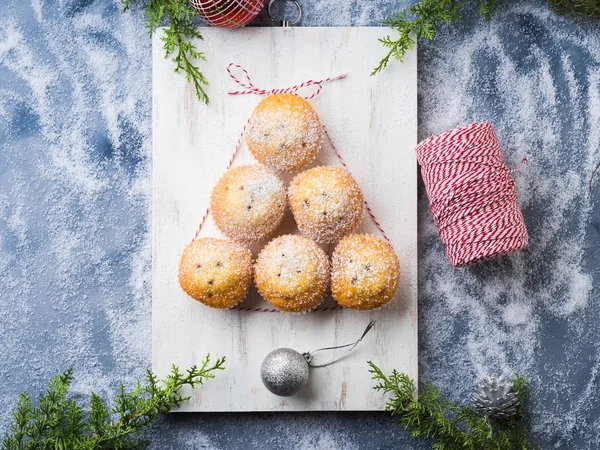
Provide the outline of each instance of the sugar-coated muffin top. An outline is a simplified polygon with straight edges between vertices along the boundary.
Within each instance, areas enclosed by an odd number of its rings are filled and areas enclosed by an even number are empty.
[[[331,243],[339,241],[342,237],[354,231],[359,224],[362,218],[364,199],[360,188],[348,171],[340,167],[319,166],[300,173],[292,181],[288,190],[288,196],[294,218],[301,232],[315,241],[321,243]]]
[[[398,287],[400,276],[400,265],[397,255],[388,243],[372,235],[366,234],[362,235],[350,235],[341,240],[334,251],[332,259],[332,277],[331,286],[333,298],[341,305],[350,308],[365,310],[378,308],[389,302],[394,296]]]
[[[249,121],[245,136],[246,142],[251,153],[262,164],[278,172],[288,172],[300,170],[314,160],[322,144],[322,126],[318,116],[308,101],[294,94],[274,94],[266,97],[256,107]]]
[[[184,249],[179,266],[179,281],[182,288],[188,295],[208,306],[223,309],[235,306],[246,297],[252,280],[252,256],[249,250],[231,241],[213,238],[200,238],[193,241]]]
[[[255,278],[257,289],[263,297],[277,308],[283,311],[300,312],[310,311],[321,303],[329,285],[329,262],[326,254],[320,247],[310,240],[302,236],[292,235],[284,235],[275,239],[265,246],[258,256],[255,267]]]
[[[229,169],[216,184],[211,195],[211,211],[216,224],[223,233],[234,240],[245,242],[250,242],[266,238],[273,233],[283,220],[287,203],[285,189],[281,180],[261,165],[247,165]]]

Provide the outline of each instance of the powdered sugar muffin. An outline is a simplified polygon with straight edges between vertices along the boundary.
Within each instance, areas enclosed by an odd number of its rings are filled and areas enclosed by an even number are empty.
[[[304,237],[295,235],[284,235],[275,239],[265,246],[258,256],[255,266],[255,283],[260,294],[279,310],[291,312],[304,312],[312,310],[322,302],[329,284],[329,262],[327,256],[323,250],[313,242]]]
[[[394,296],[398,287],[400,276],[400,266],[398,258],[391,246],[383,240],[368,234],[362,235],[350,235],[341,240],[334,251],[332,259],[332,273],[331,288],[334,299],[342,306],[354,309],[365,310],[381,307],[390,301]]]
[[[245,137],[249,150],[258,161],[270,168],[279,172],[287,172],[299,170],[314,160],[322,144],[322,127],[318,116],[308,101],[294,94],[275,94],[267,97],[260,102],[255,109],[249,121]]]
[[[223,309],[233,307],[243,300],[247,294],[252,280],[252,256],[249,250],[231,241],[212,238],[201,238],[193,241],[185,249],[182,255],[179,268],[179,281],[181,286],[186,293],[195,299],[210,307]]]
[[[214,187],[211,198],[211,211],[216,224],[221,231],[229,237],[239,241],[250,242],[266,238],[280,225],[285,215],[286,201],[285,189],[281,180],[262,166],[257,165],[239,166],[228,170]]]
[[[293,179],[288,190],[288,197],[294,218],[301,232],[318,243],[333,243],[355,230],[359,224],[362,217],[364,199],[359,187],[348,171],[340,167],[321,166],[310,169],[299,174]]]

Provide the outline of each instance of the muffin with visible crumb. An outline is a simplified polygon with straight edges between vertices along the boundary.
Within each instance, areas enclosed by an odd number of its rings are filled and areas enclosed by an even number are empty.
[[[334,251],[332,259],[332,270],[331,287],[333,298],[342,306],[359,310],[368,310],[381,307],[390,301],[394,296],[398,288],[400,276],[400,264],[397,256],[391,246],[386,242],[372,235],[365,234],[363,235],[350,235],[341,240]]]
[[[322,126],[317,114],[308,101],[294,94],[275,94],[268,96],[257,105],[249,121],[245,137],[248,148],[257,161],[278,172],[288,172],[300,170],[314,160],[322,144]]]
[[[185,248],[181,258],[179,269],[179,281],[182,288],[187,294],[196,300],[210,307],[222,309],[234,307],[246,297],[252,280],[252,255],[249,250],[231,241],[213,238],[200,238],[193,241]]]
[[[319,166],[305,171],[297,175],[292,181],[288,190],[288,197],[293,215],[299,229],[302,233],[318,243],[333,243],[338,241],[346,235],[355,231],[362,218],[364,198],[358,185],[348,171],[340,167]]]
[[[214,187],[211,197],[210,207],[215,223],[224,234],[237,241],[252,242],[266,238],[274,232],[284,219],[287,200],[284,186],[281,180],[261,165],[247,165],[234,168],[227,171]]]
[[[330,268],[327,256],[321,248],[310,240],[302,236],[292,235],[284,235],[275,239],[265,246],[258,256],[255,266],[255,283],[258,290],[264,299],[281,311],[294,312],[307,312],[317,307],[322,301],[329,285]]]

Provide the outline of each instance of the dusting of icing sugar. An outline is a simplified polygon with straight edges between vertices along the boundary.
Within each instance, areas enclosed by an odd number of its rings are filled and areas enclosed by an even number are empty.
[[[5,16],[0,21],[0,100],[3,116],[0,131],[2,178],[0,200],[0,222],[2,298],[6,300],[0,310],[0,347],[4,356],[0,366],[0,436],[8,430],[18,392],[27,389],[34,397],[45,389],[51,376],[73,366],[75,370],[74,395],[88,398],[90,390],[111,398],[121,382],[130,387],[135,379],[143,379],[150,364],[151,322],[150,278],[152,254],[150,240],[151,93],[150,46],[141,10],[121,15],[117,2],[61,2],[82,8],[64,11],[59,3],[34,0],[3,3]],[[5,217],[2,205],[5,194],[9,200]],[[107,71],[97,70],[100,58]],[[118,121],[104,119],[118,116]]]
[[[255,266],[255,280],[257,288],[262,296],[280,310],[295,312],[305,312],[313,309],[321,303],[329,285],[329,261],[322,249],[305,237],[294,235],[284,235],[275,239],[265,246],[258,256]]]
[[[332,273],[331,286],[334,299],[343,306],[361,310],[378,308],[389,302],[394,296],[397,290],[400,277],[400,264],[397,256],[391,247],[384,241],[372,235],[351,235],[342,239],[335,249],[332,258]]]
[[[600,30],[594,26],[556,16],[544,2],[506,2],[489,21],[471,18],[471,25],[445,28],[433,43],[420,46],[420,73],[419,138],[482,119],[494,123],[508,165],[515,168],[524,157],[529,157],[529,164],[514,176],[530,239],[528,250],[465,270],[454,270],[449,267],[434,228],[424,191],[419,204],[419,315],[421,380],[441,385],[455,400],[469,397],[476,379],[490,373],[524,374],[535,391],[529,407],[534,440],[543,448],[569,448],[594,446],[584,436],[595,426],[598,391],[586,393],[582,381],[598,369],[597,292],[598,180],[589,191],[590,176],[600,158],[599,110],[600,74]]]
[[[250,118],[245,136],[249,150],[259,162],[278,172],[287,172],[299,170],[314,160],[321,147],[323,138],[321,124],[317,114],[308,102],[295,94],[275,94],[267,97],[261,101]]]
[[[331,243],[336,242],[344,236],[354,231],[362,219],[364,200],[361,190],[348,171],[340,167],[319,166],[298,174],[292,181],[288,190],[288,196],[292,213],[300,231],[313,240],[320,243]]]
[[[210,307],[225,309],[234,307],[246,297],[252,280],[252,256],[250,251],[231,241],[212,238],[199,238],[190,243],[183,252],[179,268],[179,281],[183,290],[193,298]]]
[[[243,242],[252,242],[266,238],[276,230],[282,222],[284,218],[287,202],[284,186],[281,180],[262,166],[256,165],[240,166],[227,171],[214,187],[211,197],[211,209],[215,222],[221,231],[231,238]]]
[[[532,422],[532,440],[545,448],[592,447],[596,440],[598,360],[597,353],[597,249],[592,228],[597,221],[599,181],[594,182],[594,195],[588,196],[589,175],[598,161],[600,69],[600,33],[598,27],[556,16],[544,1],[504,2],[491,21],[476,18],[473,9],[465,15],[463,24],[445,27],[434,41],[419,40],[420,138],[475,120],[488,119],[494,121],[510,166],[530,155],[530,165],[516,177],[533,245],[525,253],[461,272],[449,267],[428,209],[426,195],[420,203],[420,380],[433,382],[460,402],[469,397],[476,377],[495,370],[520,371],[530,378],[534,391],[527,410]],[[43,390],[50,375],[71,365],[76,368],[77,392],[112,395],[121,381],[130,386],[150,365],[151,343],[150,146],[151,142],[150,47],[140,8],[121,15],[117,0],[77,1],[43,2],[43,24],[27,23],[16,11],[27,9],[27,1],[9,0],[1,28],[11,33],[0,37],[0,47],[16,36],[10,25],[15,17],[25,33],[15,49],[0,55],[2,95],[26,102],[43,129],[15,145],[10,141],[3,151],[7,157],[4,175],[16,174],[27,182],[7,184],[8,218],[17,204],[27,225],[25,245],[12,246],[12,225],[1,230],[0,277],[3,281],[0,340],[2,346],[0,420],[6,431],[17,393],[25,387],[32,393]],[[155,429],[153,449],[284,448],[292,450],[355,450],[366,446],[412,448],[419,445],[381,414],[279,413],[262,415],[171,415]],[[373,25],[402,6],[396,0],[356,1],[324,0],[303,3],[303,26]],[[115,123],[103,119],[118,111],[122,148],[115,147],[113,129],[104,144],[123,159],[94,160],[104,146],[93,141],[95,132]],[[99,78],[89,50],[100,47],[114,50],[101,58],[117,59],[121,65],[114,77]],[[77,236],[76,247],[49,253],[45,235],[52,243],[67,227]],[[59,255],[59,262],[78,259],[68,278],[52,271]],[[118,101],[98,101],[108,83],[119,86]],[[87,256],[102,249],[108,257],[88,265]],[[539,94],[548,87],[557,91],[556,101]],[[54,11],[79,4],[81,10],[68,14]],[[24,48],[33,54],[35,65],[25,64]],[[18,131],[8,118],[0,127]],[[47,184],[48,171],[57,185]],[[117,238],[107,231],[118,226]],[[274,430],[265,436],[263,424]],[[374,65],[385,51],[373,56]],[[10,117],[13,105],[4,105]],[[264,26],[271,23],[264,13]]]

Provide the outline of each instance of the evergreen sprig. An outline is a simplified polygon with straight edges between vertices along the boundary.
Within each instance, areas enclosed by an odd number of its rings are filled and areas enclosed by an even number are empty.
[[[524,418],[523,405],[529,395],[526,379],[519,375],[511,380],[520,402],[516,415],[508,419],[495,419],[485,416],[471,406],[459,406],[443,397],[439,389],[431,385],[427,385],[422,393],[415,398],[416,388],[414,381],[405,374],[394,371],[387,377],[373,362],[368,362],[373,379],[377,382],[374,389],[389,397],[385,409],[398,418],[400,423],[415,437],[433,439],[433,450],[479,450],[484,449],[507,450],[525,450],[530,447],[527,437],[527,425]]]
[[[379,39],[388,52],[373,71],[372,76],[384,70],[392,57],[402,62],[406,52],[414,48],[415,38],[425,38],[429,40],[433,39],[442,23],[454,23],[460,20],[460,11],[466,3],[455,0],[423,0],[416,4],[395,14],[381,23],[399,32],[395,39],[388,35]]]
[[[180,391],[185,386],[194,387],[215,376],[215,371],[224,369],[225,358],[217,359],[212,365],[208,355],[200,366],[193,366],[183,374],[174,364],[170,374],[162,381],[148,369],[144,383],[138,382],[132,391],[127,391],[122,384],[111,408],[98,394],[91,393],[89,405],[86,411],[80,404],[68,398],[68,390],[73,380],[73,370],[69,369],[64,373],[56,376],[50,381],[47,391],[39,397],[36,406],[26,392],[20,395],[10,430],[2,442],[2,450],[129,450],[145,448],[149,443],[144,437],[144,433],[159,417],[179,406],[189,398],[182,395]]]
[[[194,60],[206,60],[205,54],[197,49],[192,40],[193,38],[204,39],[193,19],[198,14],[191,8],[187,0],[143,0],[142,8],[144,9],[146,25],[151,37],[157,29],[162,26],[165,19],[169,20],[169,26],[165,28],[162,38],[165,57],[172,57],[176,72],[183,71],[188,82],[193,82],[197,98],[208,105],[210,99],[204,89],[209,83],[197,65],[195,65]],[[131,6],[140,0],[123,0],[123,12],[127,11]]]
[[[402,62],[406,52],[414,48],[416,38],[433,39],[442,25],[459,22],[461,18],[461,10],[468,5],[468,1],[446,0],[422,0],[408,8],[396,13],[380,23],[397,31],[398,35],[394,38],[389,35],[379,39],[388,52],[373,71],[372,76],[384,70],[392,57],[398,61]],[[600,0],[547,0],[558,14],[583,17],[600,20]],[[489,20],[498,6],[498,0],[471,0],[476,3],[478,13]]]
[[[600,20],[600,0],[548,0],[548,2],[555,10],[559,14],[571,16],[580,16],[590,18],[596,20]]]

